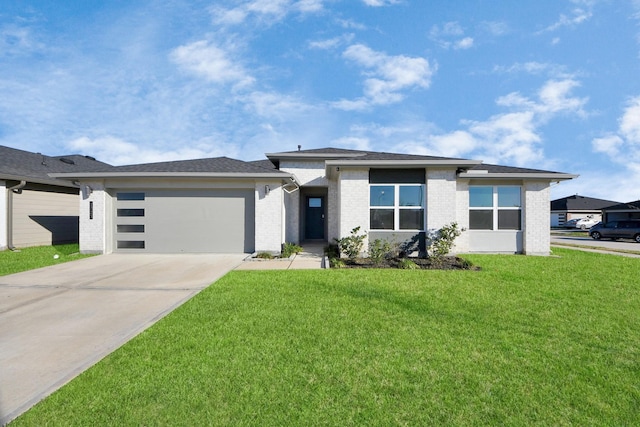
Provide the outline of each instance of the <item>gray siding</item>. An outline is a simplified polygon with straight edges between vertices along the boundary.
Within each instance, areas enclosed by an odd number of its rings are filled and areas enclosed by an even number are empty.
[[[60,189],[61,192],[43,191],[44,188],[32,187],[32,189],[25,189],[19,194],[12,194],[12,228],[13,246],[20,247],[72,243],[78,243],[79,225],[79,196],[71,189]]]

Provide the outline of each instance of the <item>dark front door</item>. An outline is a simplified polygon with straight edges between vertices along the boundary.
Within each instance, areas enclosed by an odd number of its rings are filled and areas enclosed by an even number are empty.
[[[325,198],[322,196],[306,196],[305,211],[305,240],[312,240],[325,239],[324,225],[325,217]]]

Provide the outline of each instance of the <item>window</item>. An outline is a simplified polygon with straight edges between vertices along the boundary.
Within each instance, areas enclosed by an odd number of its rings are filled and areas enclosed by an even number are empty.
[[[370,229],[375,230],[417,230],[422,231],[424,227],[425,198],[424,196],[425,186],[421,184],[386,184],[384,185],[370,185]]]
[[[474,230],[521,230],[522,213],[521,204],[521,187],[517,186],[469,186],[469,229]]]
[[[145,193],[140,192],[136,192],[126,193],[119,192],[116,196],[118,201],[141,201],[145,200]]]

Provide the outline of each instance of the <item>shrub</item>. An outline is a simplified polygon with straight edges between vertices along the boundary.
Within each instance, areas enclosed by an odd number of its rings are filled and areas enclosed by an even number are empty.
[[[421,268],[416,264],[416,263],[411,260],[407,258],[401,258],[398,264],[398,268],[403,269],[407,269],[412,270]]]
[[[330,258],[329,263],[330,261],[330,267],[332,268],[336,268],[338,269],[347,267],[345,261],[339,258]]]
[[[340,254],[339,253],[339,248],[337,244],[328,244],[328,245],[324,247],[324,252],[330,259],[333,258],[339,258]]]
[[[358,235],[358,233],[361,227],[359,226],[351,230],[350,236],[347,236],[339,239],[335,239],[338,244],[341,253],[345,254],[350,260],[355,260],[362,251],[364,244],[364,239],[366,238],[366,234]]]
[[[368,249],[368,253],[369,257],[373,263],[377,265],[381,263],[385,258],[389,258],[391,254],[392,249],[392,245],[388,241],[379,239],[375,239],[369,243]]]
[[[261,252],[256,255],[256,258],[265,259],[272,259],[274,258],[273,254],[272,254],[268,252]]]
[[[456,238],[460,235],[463,230],[461,230],[456,222],[452,222],[451,224],[443,226],[442,228],[432,233],[429,237],[430,244],[427,250],[430,258],[432,258],[434,263],[440,262],[444,256],[446,256],[450,252]]]
[[[293,243],[284,243],[283,246],[281,256],[283,258],[289,258],[291,255],[296,254],[302,252],[303,248],[300,246]]]

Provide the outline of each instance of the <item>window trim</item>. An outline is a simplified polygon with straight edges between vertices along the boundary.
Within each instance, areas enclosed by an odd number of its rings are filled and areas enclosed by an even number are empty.
[[[471,222],[469,217],[469,231],[487,231],[516,232],[524,230],[523,223],[524,219],[523,214],[523,199],[522,186],[518,185],[469,185],[469,212],[474,211],[492,211],[492,222],[493,228],[489,229],[481,229],[471,228]],[[492,206],[483,206],[473,207],[470,202],[471,196],[471,188],[474,187],[492,188]],[[520,191],[520,206],[499,206],[499,196],[498,189],[500,188],[518,188]],[[499,228],[499,211],[520,211],[520,223],[518,229],[504,228]]]
[[[369,229],[373,231],[380,232],[421,232],[425,231],[426,225],[426,215],[427,211],[426,206],[426,184],[410,183],[369,183],[369,217],[370,219],[372,210],[393,210],[394,216],[394,225],[393,229],[380,229],[371,227],[371,221],[369,224]],[[374,187],[383,187],[381,186],[394,187],[394,204],[387,206],[375,206],[371,204],[371,188]],[[404,229],[400,228],[400,210],[422,210],[422,215],[423,229]],[[404,206],[400,205],[400,187],[417,187],[421,188],[422,201],[422,205],[418,206]]]

